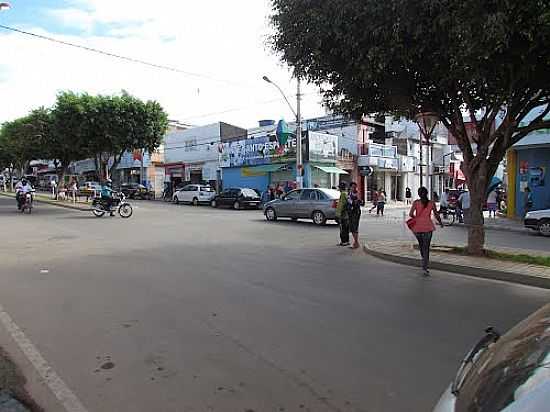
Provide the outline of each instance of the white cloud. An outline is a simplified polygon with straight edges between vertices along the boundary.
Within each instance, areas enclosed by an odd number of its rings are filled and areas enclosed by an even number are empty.
[[[58,91],[67,89],[92,93],[115,93],[123,89],[143,99],[155,99],[165,107],[171,118],[202,124],[221,120],[245,127],[254,126],[259,119],[284,117],[291,121],[292,114],[275,89],[260,79],[265,73],[291,95],[296,87],[287,69],[266,49],[265,39],[269,31],[267,20],[269,0],[247,0],[231,1],[221,0],[183,1],[161,0],[153,2],[140,0],[73,0],[68,8],[49,11],[49,15],[58,24],[83,30],[79,37],[48,33],[36,27],[28,30],[60,39],[205,75],[214,78],[231,80],[232,84],[207,80],[152,68],[13,33],[0,33],[4,66],[0,66],[0,121],[7,120],[24,114],[35,107],[52,104]],[[315,116],[323,113],[315,87],[305,87],[306,96],[303,106],[304,116]],[[202,115],[241,108],[224,114],[208,116]],[[258,104],[270,100],[275,101],[268,104]]]

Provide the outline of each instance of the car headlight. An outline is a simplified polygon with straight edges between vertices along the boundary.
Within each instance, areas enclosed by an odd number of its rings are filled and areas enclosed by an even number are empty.
[[[525,215],[525,219],[527,219],[531,218],[532,214],[533,213],[529,212]]]

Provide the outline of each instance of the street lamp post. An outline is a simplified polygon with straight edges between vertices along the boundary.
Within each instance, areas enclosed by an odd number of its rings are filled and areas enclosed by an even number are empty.
[[[425,139],[427,143],[428,147],[428,160],[427,162],[428,170],[427,174],[429,179],[430,145],[431,137],[439,118],[437,113],[431,112],[421,112],[414,118],[419,127],[421,136],[420,137],[420,186],[423,186],[423,140]]]
[[[296,96],[297,100],[296,109],[295,111],[293,107],[280,87],[266,76],[263,76],[263,80],[277,88],[288,105],[291,111],[296,118],[296,137],[297,141],[296,156],[296,182],[298,188],[302,188],[303,184],[302,169],[303,169],[302,156],[302,129],[301,106],[301,100],[302,96],[301,91],[301,83],[300,78],[297,78],[297,92]]]

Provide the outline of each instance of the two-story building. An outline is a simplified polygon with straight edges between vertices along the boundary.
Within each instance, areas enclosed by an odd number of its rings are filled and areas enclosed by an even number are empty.
[[[222,144],[239,139],[246,139],[248,130],[222,122],[212,124],[175,131],[167,134],[164,147],[165,167],[165,180],[171,182],[175,187],[189,183],[208,183],[217,189],[221,183],[221,163]]]

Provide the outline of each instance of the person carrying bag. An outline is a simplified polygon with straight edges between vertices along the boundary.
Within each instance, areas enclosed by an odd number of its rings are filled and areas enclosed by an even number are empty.
[[[408,227],[414,234],[418,242],[420,252],[422,259],[422,268],[424,276],[429,276],[429,254],[433,232],[435,229],[432,219],[432,212],[439,224],[444,227],[435,203],[428,199],[428,191],[425,187],[421,187],[418,191],[419,199],[414,201],[409,212],[410,219],[408,219],[406,223]]]

